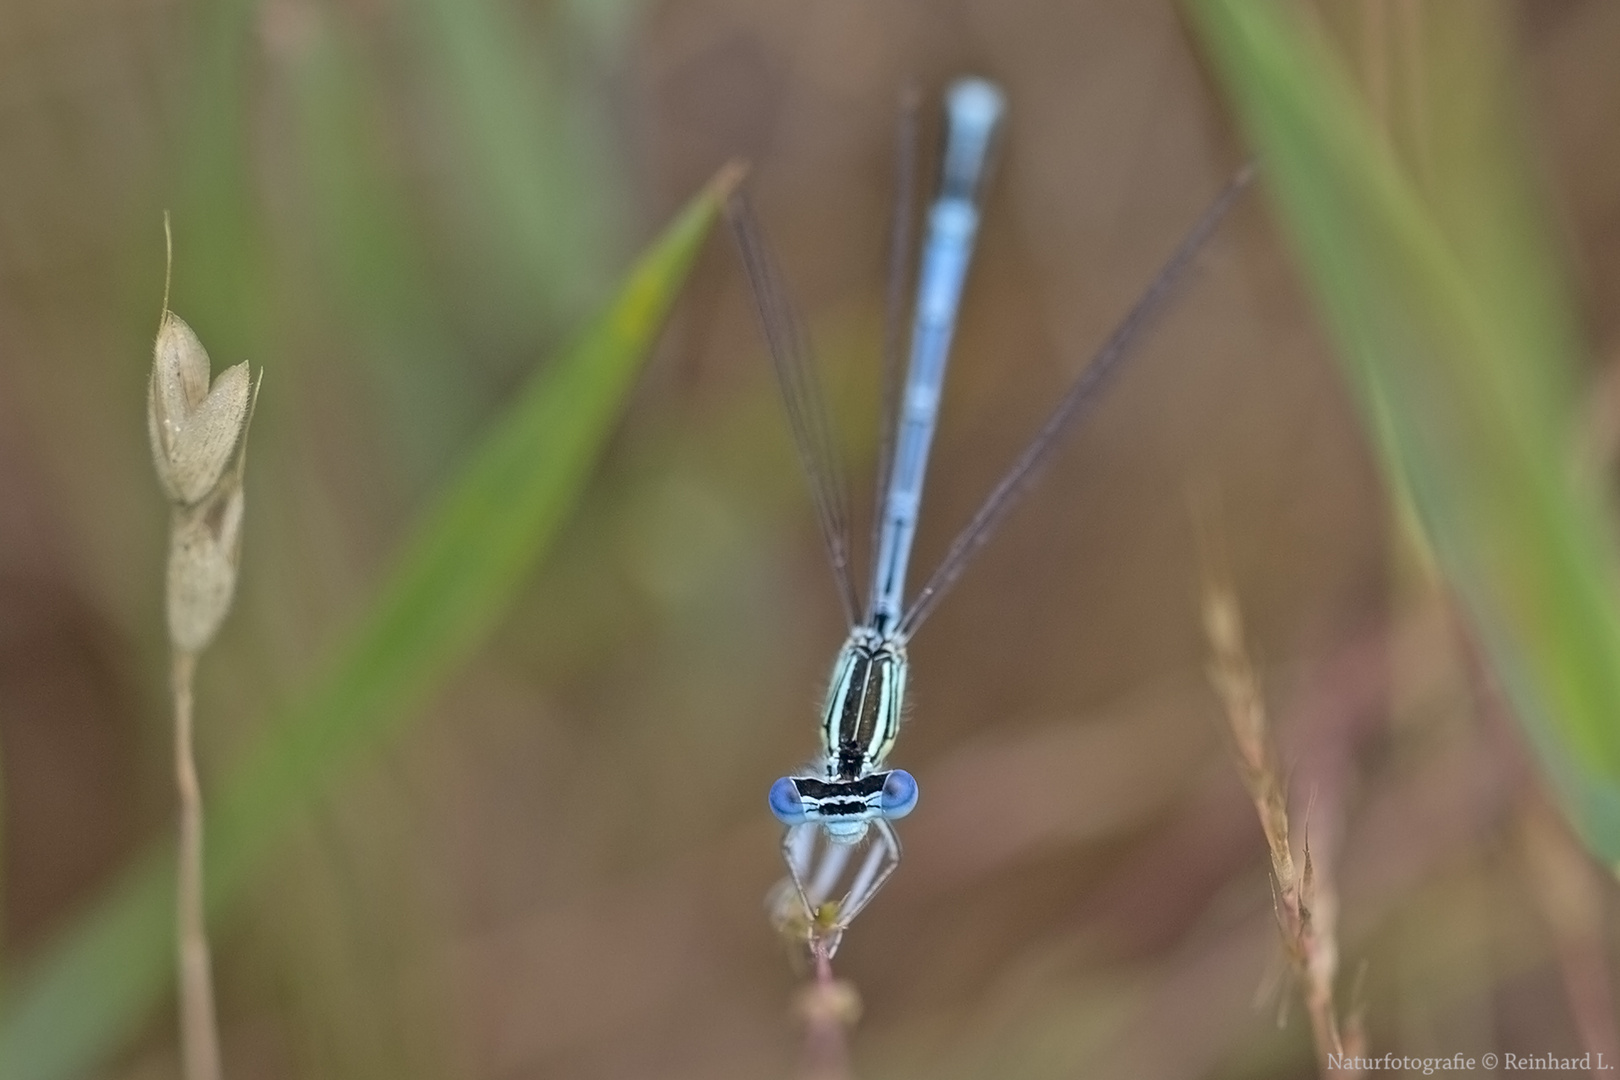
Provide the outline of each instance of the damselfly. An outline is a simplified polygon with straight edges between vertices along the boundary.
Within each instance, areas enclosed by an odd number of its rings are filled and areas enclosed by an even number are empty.
[[[851,920],[868,904],[900,862],[901,847],[892,822],[914,810],[920,789],[910,772],[886,767],[901,722],[908,673],[907,644],[1014,503],[1021,490],[1135,343],[1250,179],[1247,167],[1225,186],[1079,377],[1019,459],[993,490],[909,605],[904,604],[905,582],[958,307],[975,244],[990,163],[1005,106],[1002,92],[991,82],[971,77],[952,84],[945,98],[946,135],[939,190],[929,209],[919,264],[906,375],[897,395],[901,321],[910,240],[910,191],[915,139],[910,121],[902,124],[883,365],[885,400],[870,586],[863,606],[851,577],[849,497],[824,400],[805,337],[742,195],[733,196],[728,209],[849,623],[850,633],[835,662],[821,721],[821,754],[806,774],[781,777],[769,788],[768,806],[786,827],[782,849],[790,877],[773,893],[773,914],[780,926],[804,934],[830,956]]]

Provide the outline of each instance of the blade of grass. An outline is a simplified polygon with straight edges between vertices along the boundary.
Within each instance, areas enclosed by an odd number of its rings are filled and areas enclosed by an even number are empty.
[[[1495,73],[1493,109],[1465,119],[1453,108],[1425,126],[1459,165],[1418,172],[1400,159],[1329,45],[1297,15],[1266,0],[1188,0],[1186,7],[1262,159],[1269,187],[1323,307],[1393,486],[1406,489],[1433,550],[1574,822],[1590,847],[1611,865],[1620,863],[1620,613],[1613,530],[1600,494],[1575,468],[1571,394],[1576,361],[1571,311],[1534,198],[1503,43],[1473,61]],[[1507,23],[1497,5],[1480,4],[1467,17]]]
[[[390,438],[386,453],[407,477],[442,478],[441,467],[491,403],[490,389],[455,346],[440,296],[433,285],[420,222],[411,212],[410,193],[381,136],[391,121],[382,102],[385,84],[350,23],[332,9],[311,9],[303,14],[302,41],[284,65],[292,143],[304,206],[296,220],[305,229],[314,271],[304,282],[310,307],[332,311],[352,338],[353,349],[382,408]],[[547,283],[527,277],[528,285],[543,292]]]
[[[684,210],[634,268],[617,297],[571,349],[536,373],[508,411],[499,419],[451,486],[417,523],[380,594],[324,675],[280,714],[263,744],[220,786],[207,851],[209,908],[215,915],[241,896],[257,864],[337,771],[402,728],[486,638],[572,508],[610,432],[623,402],[736,173],[728,168]],[[132,1034],[172,978],[173,851],[166,845],[141,857],[17,984],[0,1021],[0,1075],[10,1080],[65,1080],[92,1067]]]
[[[419,44],[419,55],[438,84],[437,99],[447,104],[450,123],[442,135],[466,159],[458,175],[469,184],[463,195],[474,206],[496,208],[470,216],[465,223],[483,257],[502,272],[481,283],[483,289],[504,292],[506,281],[534,281],[543,288],[541,316],[572,312],[606,280],[603,253],[615,250],[614,208],[623,204],[607,146],[600,134],[613,126],[585,86],[572,84],[565,74],[587,43],[568,6],[548,8],[550,49],[537,49],[522,31],[515,6],[495,0],[412,0],[403,6]],[[534,308],[508,302],[491,307],[503,315],[527,317]]]
[[[176,146],[176,171],[161,205],[172,210],[177,250],[185,252],[176,285],[188,298],[194,327],[219,356],[252,355],[274,324],[265,224],[255,194],[249,126],[242,121],[250,112],[252,74],[255,70],[259,5],[247,0],[226,0],[199,7],[195,30],[198,42],[182,81],[184,95],[176,110],[183,123]]]

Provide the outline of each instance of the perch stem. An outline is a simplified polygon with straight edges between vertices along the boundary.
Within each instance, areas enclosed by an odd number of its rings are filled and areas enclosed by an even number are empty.
[[[193,681],[197,654],[177,648],[173,656],[172,678],[175,707],[175,761],[179,803],[179,844],[176,906],[181,1035],[185,1080],[219,1080],[221,1072],[208,940],[206,931],[203,868],[203,809],[193,749]]]

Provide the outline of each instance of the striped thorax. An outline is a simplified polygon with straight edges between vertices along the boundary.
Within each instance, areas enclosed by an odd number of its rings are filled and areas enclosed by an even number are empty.
[[[880,770],[896,739],[902,710],[908,668],[904,643],[866,626],[853,629],[835,663],[822,725],[827,780],[853,781]]]

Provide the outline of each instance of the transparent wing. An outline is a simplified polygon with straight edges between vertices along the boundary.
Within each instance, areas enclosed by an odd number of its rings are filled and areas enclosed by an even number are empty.
[[[902,638],[909,638],[932,612],[1018,500],[1028,482],[1050,456],[1065,433],[1084,412],[1163,309],[1201,249],[1253,178],[1253,164],[1245,166],[1231,179],[1191,229],[1119,325],[1075,381],[1023,454],[995,487],[971,521],[955,539],[941,563],[923,587],[900,622],[898,632]]]
[[[874,560],[880,545],[887,485],[893,459],[907,318],[907,301],[910,289],[910,257],[913,243],[916,175],[918,155],[918,123],[919,95],[911,88],[902,97],[896,142],[893,212],[888,253],[882,351],[880,421],[871,545]],[[874,572],[865,613],[870,622],[879,586]]]
[[[726,215],[742,258],[799,457],[808,482],[822,534],[848,620],[853,626],[860,612],[850,569],[850,500],[835,433],[803,326],[787,297],[780,276],[745,196],[739,190],[728,199]]]

